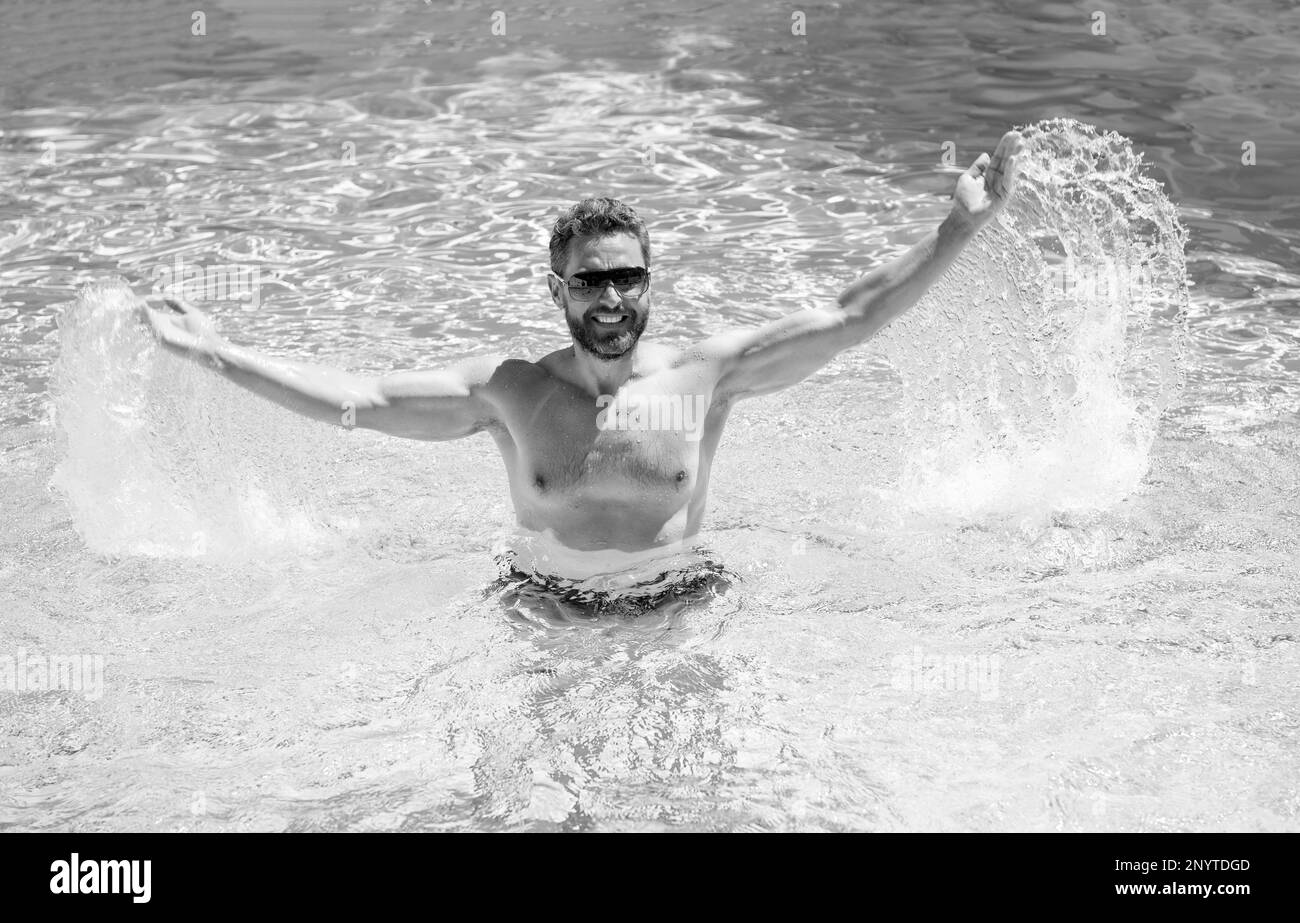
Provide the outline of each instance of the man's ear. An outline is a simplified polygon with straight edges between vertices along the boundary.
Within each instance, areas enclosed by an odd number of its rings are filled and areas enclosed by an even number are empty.
[[[553,301],[557,306],[563,308],[563,304],[560,295],[561,286],[559,280],[552,274],[547,276],[548,287]]]

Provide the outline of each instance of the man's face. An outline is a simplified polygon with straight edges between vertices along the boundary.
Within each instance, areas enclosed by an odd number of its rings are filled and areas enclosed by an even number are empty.
[[[647,326],[650,310],[649,288],[643,294],[621,296],[613,285],[606,285],[593,301],[583,301],[572,296],[568,288],[551,276],[549,282],[552,296],[564,310],[569,328],[577,346],[598,358],[612,361],[630,352]],[[639,242],[629,233],[601,237],[575,238],[570,244],[568,260],[562,277],[569,282],[577,274],[623,269],[646,268]]]

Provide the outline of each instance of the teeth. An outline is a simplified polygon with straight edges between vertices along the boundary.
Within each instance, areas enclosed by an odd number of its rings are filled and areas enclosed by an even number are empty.
[[[618,314],[597,314],[593,317],[598,321],[602,323],[610,324],[619,322],[623,319],[624,315]]]

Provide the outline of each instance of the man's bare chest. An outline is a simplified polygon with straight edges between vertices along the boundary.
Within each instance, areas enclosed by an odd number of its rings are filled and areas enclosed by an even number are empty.
[[[506,421],[515,450],[516,476],[535,490],[552,495],[580,490],[587,494],[626,491],[630,488],[679,495],[690,491],[696,479],[709,410],[708,395],[663,387],[668,383],[662,379],[630,382],[614,394],[591,396],[563,382],[539,389],[511,409]]]

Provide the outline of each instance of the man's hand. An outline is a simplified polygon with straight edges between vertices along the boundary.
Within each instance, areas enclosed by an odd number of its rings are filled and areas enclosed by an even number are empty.
[[[157,338],[166,345],[176,349],[197,352],[221,342],[221,338],[210,318],[191,304],[181,299],[169,296],[154,296],[163,303],[163,308],[156,308],[150,305],[146,298],[139,298],[138,303],[143,317],[150,325]]]
[[[953,219],[973,229],[979,227],[996,214],[1012,194],[1016,180],[1018,156],[1022,148],[1021,134],[1010,130],[1003,136],[991,158],[987,153],[981,154],[969,169],[959,177],[953,197]]]

